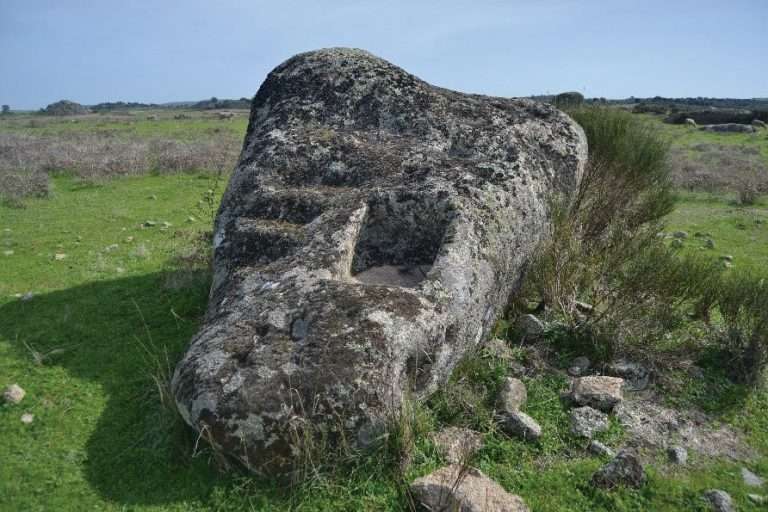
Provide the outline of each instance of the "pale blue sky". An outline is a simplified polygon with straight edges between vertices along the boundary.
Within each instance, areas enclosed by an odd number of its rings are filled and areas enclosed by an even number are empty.
[[[16,108],[38,108],[64,97],[87,104],[116,100],[154,102],[252,96],[270,69],[295,53],[327,46],[358,46],[388,59],[432,83],[464,91],[507,96],[519,96],[577,90],[590,97],[669,96],[768,97],[768,0],[466,0],[283,0],[279,1],[125,0],[0,0],[0,102]]]

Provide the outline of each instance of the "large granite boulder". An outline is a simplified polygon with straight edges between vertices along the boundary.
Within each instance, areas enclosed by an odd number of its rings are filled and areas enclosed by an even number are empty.
[[[587,157],[583,131],[567,116],[552,107],[531,101],[464,94],[434,87],[399,68],[362,50],[327,49],[296,55],[272,71],[255,96],[240,161],[230,180],[214,226],[214,277],[205,321],[173,375],[173,389],[181,415],[220,449],[242,460],[251,470],[285,469],[303,448],[301,440],[319,437],[331,442],[341,436],[364,446],[375,440],[388,414],[398,409],[405,395],[421,400],[446,380],[460,357],[483,340],[519,282],[526,261],[549,228],[548,199],[553,194],[570,194],[577,186]]]

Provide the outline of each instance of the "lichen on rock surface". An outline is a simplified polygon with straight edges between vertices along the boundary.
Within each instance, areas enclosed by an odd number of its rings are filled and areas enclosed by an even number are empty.
[[[296,430],[331,441],[342,436],[366,445],[405,395],[422,400],[446,380],[461,357],[485,338],[520,280],[526,261],[549,229],[548,201],[551,195],[568,195],[577,187],[586,159],[586,138],[576,123],[555,108],[526,99],[510,99],[464,94],[435,87],[362,50],[335,48],[299,54],[272,70],[255,96],[240,161],[229,183],[214,225],[214,277],[205,321],[173,375],[173,391],[183,418],[220,448],[255,470],[274,471],[289,467],[298,450]]]

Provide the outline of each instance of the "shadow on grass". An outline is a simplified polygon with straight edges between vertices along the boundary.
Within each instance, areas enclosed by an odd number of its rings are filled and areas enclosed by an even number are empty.
[[[100,281],[38,296],[27,302],[15,301],[0,306],[0,331],[11,340],[20,360],[31,365],[30,350],[49,355],[44,366],[65,368],[73,377],[93,381],[102,387],[108,400],[104,407],[98,398],[86,398],[77,408],[99,417],[85,444],[87,459],[80,468],[89,483],[105,499],[125,505],[144,504],[181,504],[205,500],[215,487],[233,480],[218,474],[203,456],[191,458],[194,435],[161,405],[152,377],[153,368],[145,348],[165,359],[166,350],[171,371],[197,328],[207,300],[207,276],[195,275],[183,289],[171,289],[165,285],[176,275],[166,272],[108,281]],[[48,425],[46,435],[53,439],[65,432],[83,432],[83,425],[91,425],[88,419],[62,413],[61,417],[72,425]],[[52,382],[64,400],[71,381]],[[59,373],[53,371],[51,379],[61,378]]]

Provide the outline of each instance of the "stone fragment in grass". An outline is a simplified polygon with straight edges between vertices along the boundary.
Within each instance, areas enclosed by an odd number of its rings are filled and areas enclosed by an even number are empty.
[[[521,380],[511,377],[507,377],[502,385],[498,398],[498,405],[501,412],[510,413],[520,410],[527,400],[527,391],[525,385]]]
[[[760,495],[756,494],[748,494],[747,496],[749,500],[753,503],[757,505],[765,505],[768,501],[765,496]]]
[[[741,474],[744,484],[751,487],[762,487],[765,483],[765,479],[759,476],[748,469],[742,466],[741,470]]]
[[[726,254],[724,255],[722,255],[718,258],[722,261],[731,262],[733,262],[734,257],[732,255]]]
[[[30,413],[26,413],[21,416],[21,422],[28,425],[31,424],[34,420],[34,415]]]
[[[572,385],[569,397],[572,402],[578,405],[587,405],[605,412],[609,412],[619,403],[623,400],[622,387],[624,380],[616,377],[600,376],[589,376],[575,379]]]
[[[153,227],[157,225],[157,222],[152,220],[147,220],[143,223],[143,227]]]
[[[15,383],[10,385],[4,390],[3,395],[5,402],[12,404],[17,404],[22,401],[26,394],[25,390]]]
[[[521,334],[528,338],[537,338],[544,334],[545,328],[544,324],[537,316],[530,314],[524,314],[517,319],[516,324],[516,328],[519,330]]]
[[[687,450],[681,446],[670,447],[667,451],[669,461],[673,463],[678,465],[682,465],[686,464],[688,456]]]
[[[704,495],[705,499],[709,502],[712,510],[716,512],[734,512],[736,510],[731,497],[728,493],[723,490],[713,489],[707,491]]]
[[[583,376],[589,369],[591,365],[591,361],[585,356],[580,356],[573,359],[570,363],[567,372],[570,376],[577,377]]]
[[[705,242],[705,247],[708,249],[713,249],[715,248],[715,244],[714,240],[710,239],[707,239]]]
[[[619,377],[624,379],[624,389],[632,391],[641,391],[647,388],[651,380],[652,372],[646,367],[639,363],[621,359],[611,363],[605,367],[605,374],[612,376]]]
[[[20,298],[20,299],[22,302],[26,302],[31,301],[34,296],[34,293],[30,291],[23,294]]]
[[[673,237],[677,239],[683,239],[683,240],[688,238],[688,233],[684,231],[676,231],[673,233]]]
[[[54,260],[57,261],[61,261],[67,258],[67,255],[64,253],[56,253],[54,256]]]
[[[579,437],[592,438],[598,433],[608,430],[609,426],[608,416],[604,413],[588,406],[582,406],[571,410],[570,415],[570,429],[571,433]]]
[[[432,439],[438,450],[447,462],[451,464],[456,464],[465,463],[471,458],[473,454],[483,446],[482,434],[470,429],[455,427],[447,427],[439,432],[432,434]]]
[[[638,457],[633,453],[624,449],[612,460],[598,470],[592,477],[592,484],[597,487],[606,489],[610,489],[619,486],[624,486],[638,488],[642,486],[646,480],[646,474]]]
[[[520,497],[509,493],[500,485],[479,470],[455,464],[438,469],[426,476],[417,479],[411,484],[410,489],[416,500],[429,511],[483,512],[529,512],[528,507]]]
[[[538,441],[541,436],[542,432],[541,426],[530,416],[520,411],[514,411],[510,413],[505,413],[501,415],[501,429],[509,435],[521,438],[527,441]]]
[[[596,440],[592,440],[588,446],[588,451],[593,454],[602,457],[615,457],[615,452],[608,446],[601,442]]]

